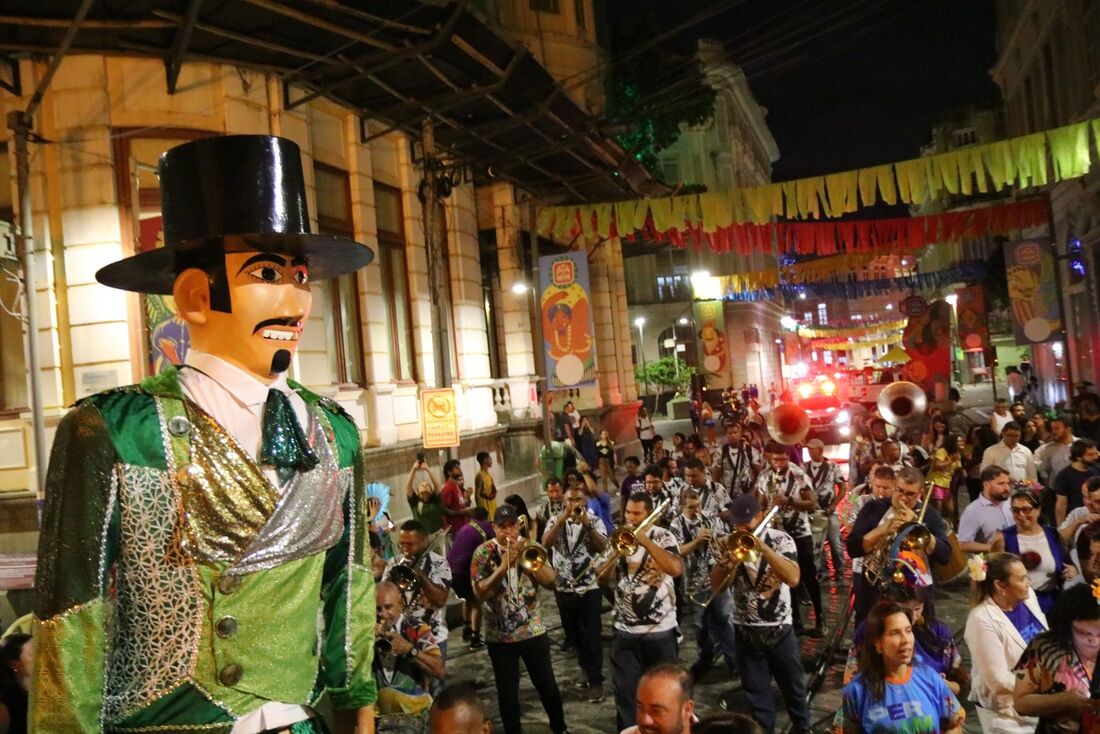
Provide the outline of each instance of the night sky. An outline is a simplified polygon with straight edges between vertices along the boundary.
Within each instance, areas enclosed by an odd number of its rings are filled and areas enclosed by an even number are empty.
[[[768,110],[767,121],[781,152],[772,179],[779,181],[918,157],[920,146],[928,141],[932,126],[945,114],[969,103],[985,107],[1000,105],[1000,93],[988,73],[996,59],[994,0],[871,0],[848,2],[753,0],[725,0],[730,8],[717,16],[685,29],[660,47],[690,54],[697,38],[708,37],[723,41],[731,61],[743,66],[756,99]],[[646,6],[656,17],[660,29],[671,29],[715,3],[705,0],[610,0],[611,19]]]

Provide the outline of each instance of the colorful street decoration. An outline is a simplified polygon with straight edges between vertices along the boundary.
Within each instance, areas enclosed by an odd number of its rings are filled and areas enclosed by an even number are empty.
[[[981,352],[990,346],[986,303],[984,287],[980,285],[974,285],[958,289],[956,307],[957,329],[960,347],[967,352]]]
[[[1061,338],[1063,329],[1058,301],[1057,281],[1055,267],[1049,238],[1039,238],[1025,241],[1006,243],[1005,248],[1006,274],[1011,308],[1015,341],[1017,345],[1044,343]]]
[[[799,336],[806,337],[813,339],[822,338],[852,337],[856,338],[882,332],[899,331],[905,328],[906,322],[905,318],[888,321],[859,323],[851,326],[838,326],[816,327],[809,326],[799,327],[798,332]]]
[[[539,259],[540,277],[540,309],[543,325],[546,371],[551,389],[573,387],[594,383],[595,377],[594,331],[592,317],[587,258],[584,252],[571,252],[563,255],[544,256]]]
[[[909,318],[901,340],[910,360],[904,367],[906,379],[919,385],[930,394],[934,394],[936,384],[950,385],[951,307],[945,300],[937,300],[929,304],[912,298],[907,300],[909,304],[908,313]]]
[[[1091,170],[1090,137],[1100,143],[1100,118],[1037,133],[911,160],[850,171],[718,192],[594,204],[545,207],[538,212],[538,233],[563,238],[576,234],[593,237],[625,236],[637,230],[645,230],[649,221],[655,231],[669,233],[674,243],[686,230],[713,234],[737,224],[768,225],[774,218],[797,219],[835,218],[878,203],[924,205],[945,193],[966,195],[1014,188],[1023,189],[1079,177]],[[888,243],[868,241],[867,246]]]
[[[730,357],[724,317],[723,301],[696,301],[693,306],[693,317],[698,330],[697,334],[698,364],[702,366],[699,371],[705,379],[708,387],[726,386],[731,384]]]

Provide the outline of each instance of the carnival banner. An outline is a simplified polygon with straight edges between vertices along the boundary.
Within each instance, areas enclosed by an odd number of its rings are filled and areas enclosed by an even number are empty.
[[[956,306],[957,328],[960,346],[964,352],[977,352],[985,350],[990,344],[984,288],[980,285],[975,285],[958,289]]]
[[[540,279],[540,309],[543,326],[546,373],[550,389],[574,387],[593,383],[595,378],[594,332],[592,316],[587,258],[585,252],[571,252],[563,255],[544,256],[539,259]]]
[[[697,329],[696,342],[698,346],[697,363],[701,366],[699,373],[704,377],[707,387],[724,387],[731,384],[730,355],[725,323],[723,302],[719,300],[713,301],[698,301],[693,304],[693,315]]]
[[[146,317],[145,322],[148,340],[148,354],[150,374],[157,374],[174,365],[183,365],[190,344],[188,324],[175,313],[172,296],[153,294],[141,294]],[[162,217],[159,215],[141,220],[139,230],[139,243],[141,251],[151,250],[163,246],[163,234]]]
[[[938,395],[937,384],[942,386],[941,392],[945,395],[951,376],[951,306],[945,300],[938,300],[929,304],[917,297],[907,299],[908,322],[901,341],[911,360],[904,366],[905,378],[917,384],[930,395]]]
[[[1056,271],[1049,238],[1038,238],[1031,240],[1007,243],[1005,247],[1006,275],[1012,314],[1014,337],[1017,345],[1044,343],[1061,338],[1063,329],[1059,310]]]

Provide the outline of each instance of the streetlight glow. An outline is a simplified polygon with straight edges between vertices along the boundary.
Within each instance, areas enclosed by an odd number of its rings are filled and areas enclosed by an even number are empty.
[[[640,329],[645,325],[646,321],[645,316],[638,316],[634,321],[634,325]]]
[[[784,315],[780,320],[780,324],[782,328],[792,331],[796,330],[798,326],[798,322],[792,317],[788,315]]]
[[[885,305],[885,309],[888,310],[893,310],[894,307],[892,303],[888,303]]]
[[[519,295],[523,295],[527,293],[528,287],[526,283],[522,281],[518,281],[512,285],[511,290],[513,294]]]
[[[958,299],[958,295],[953,293],[945,297],[945,301],[954,308],[956,307]]]
[[[689,321],[688,317],[684,316],[683,316],[679,318],[678,323],[681,325],[686,325],[690,322]]]

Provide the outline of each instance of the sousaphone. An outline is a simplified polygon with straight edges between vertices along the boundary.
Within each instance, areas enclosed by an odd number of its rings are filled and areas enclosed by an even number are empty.
[[[811,426],[809,415],[805,409],[794,403],[782,403],[773,408],[767,419],[767,428],[772,438],[780,444],[789,445],[796,445],[802,443],[808,434]]]
[[[922,420],[927,409],[927,398],[923,390],[916,384],[906,381],[900,381],[889,384],[880,392],[877,402],[877,408],[884,421],[900,428],[904,428],[917,424]]]

